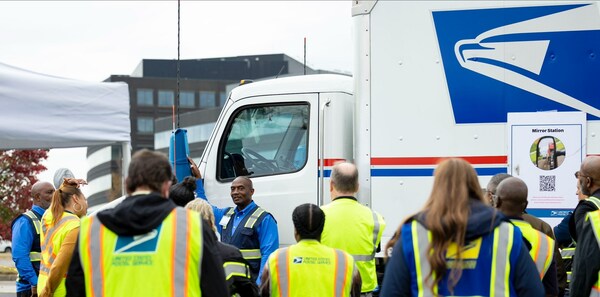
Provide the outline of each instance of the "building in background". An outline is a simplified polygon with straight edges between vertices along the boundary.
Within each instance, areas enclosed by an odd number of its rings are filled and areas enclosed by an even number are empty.
[[[179,103],[179,126],[188,130],[188,141],[190,145],[190,155],[194,158],[200,157],[229,91],[243,79],[259,80],[276,77],[324,73],[334,73],[329,71],[315,70],[284,54],[245,56],[184,60],[180,60]],[[112,75],[104,81],[111,82],[122,81],[129,85],[131,137],[132,153],[142,148],[155,149],[168,153],[169,139],[173,125],[174,105],[177,87],[177,60],[143,59],[131,75]],[[120,146],[97,146],[88,148],[87,155],[89,167],[87,178],[89,185],[88,204],[92,206],[108,202],[122,195],[121,168],[122,151]]]

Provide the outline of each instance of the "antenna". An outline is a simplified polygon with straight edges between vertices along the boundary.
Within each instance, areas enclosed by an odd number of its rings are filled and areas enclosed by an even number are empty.
[[[177,128],[181,127],[180,126],[180,109],[179,111],[180,105],[180,51],[180,0],[178,0],[177,3],[177,9],[178,7],[177,14],[177,68],[177,74],[176,80],[177,84],[176,89],[176,95],[177,117]]]
[[[304,64],[303,62],[304,66],[304,75],[306,75],[306,37],[304,37]]]

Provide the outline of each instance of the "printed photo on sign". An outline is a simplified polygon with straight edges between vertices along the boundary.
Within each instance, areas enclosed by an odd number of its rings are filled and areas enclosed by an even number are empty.
[[[561,140],[555,137],[548,135],[539,138],[535,140],[531,146],[530,153],[530,158],[534,165],[540,169],[545,170],[553,170],[559,167],[563,163],[565,159],[566,151],[565,146]]]

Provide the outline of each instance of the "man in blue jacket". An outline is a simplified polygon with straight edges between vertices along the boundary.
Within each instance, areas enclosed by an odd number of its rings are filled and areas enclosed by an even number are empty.
[[[243,256],[250,264],[252,279],[260,286],[260,277],[264,266],[270,254],[279,248],[279,243],[277,223],[273,216],[268,212],[258,206],[252,199],[254,192],[253,184],[250,178],[243,176],[235,178],[231,185],[231,196],[236,207],[219,208],[215,206],[212,206],[215,217],[221,237],[221,241],[239,248]]]
[[[18,276],[16,285],[18,297],[37,296],[37,282],[39,271],[41,257],[40,236],[40,220],[45,211],[50,205],[52,196],[55,190],[54,186],[48,182],[38,182],[32,186],[31,192],[33,199],[33,205],[32,209],[18,216],[12,223],[12,257],[18,272]]]

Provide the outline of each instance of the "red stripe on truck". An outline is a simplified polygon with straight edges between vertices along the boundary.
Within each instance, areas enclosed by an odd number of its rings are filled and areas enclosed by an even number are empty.
[[[381,157],[377,158],[371,158],[371,165],[436,165],[442,160],[449,157]],[[501,164],[507,164],[507,156],[457,156],[457,158],[461,158],[465,160],[474,165]]]

